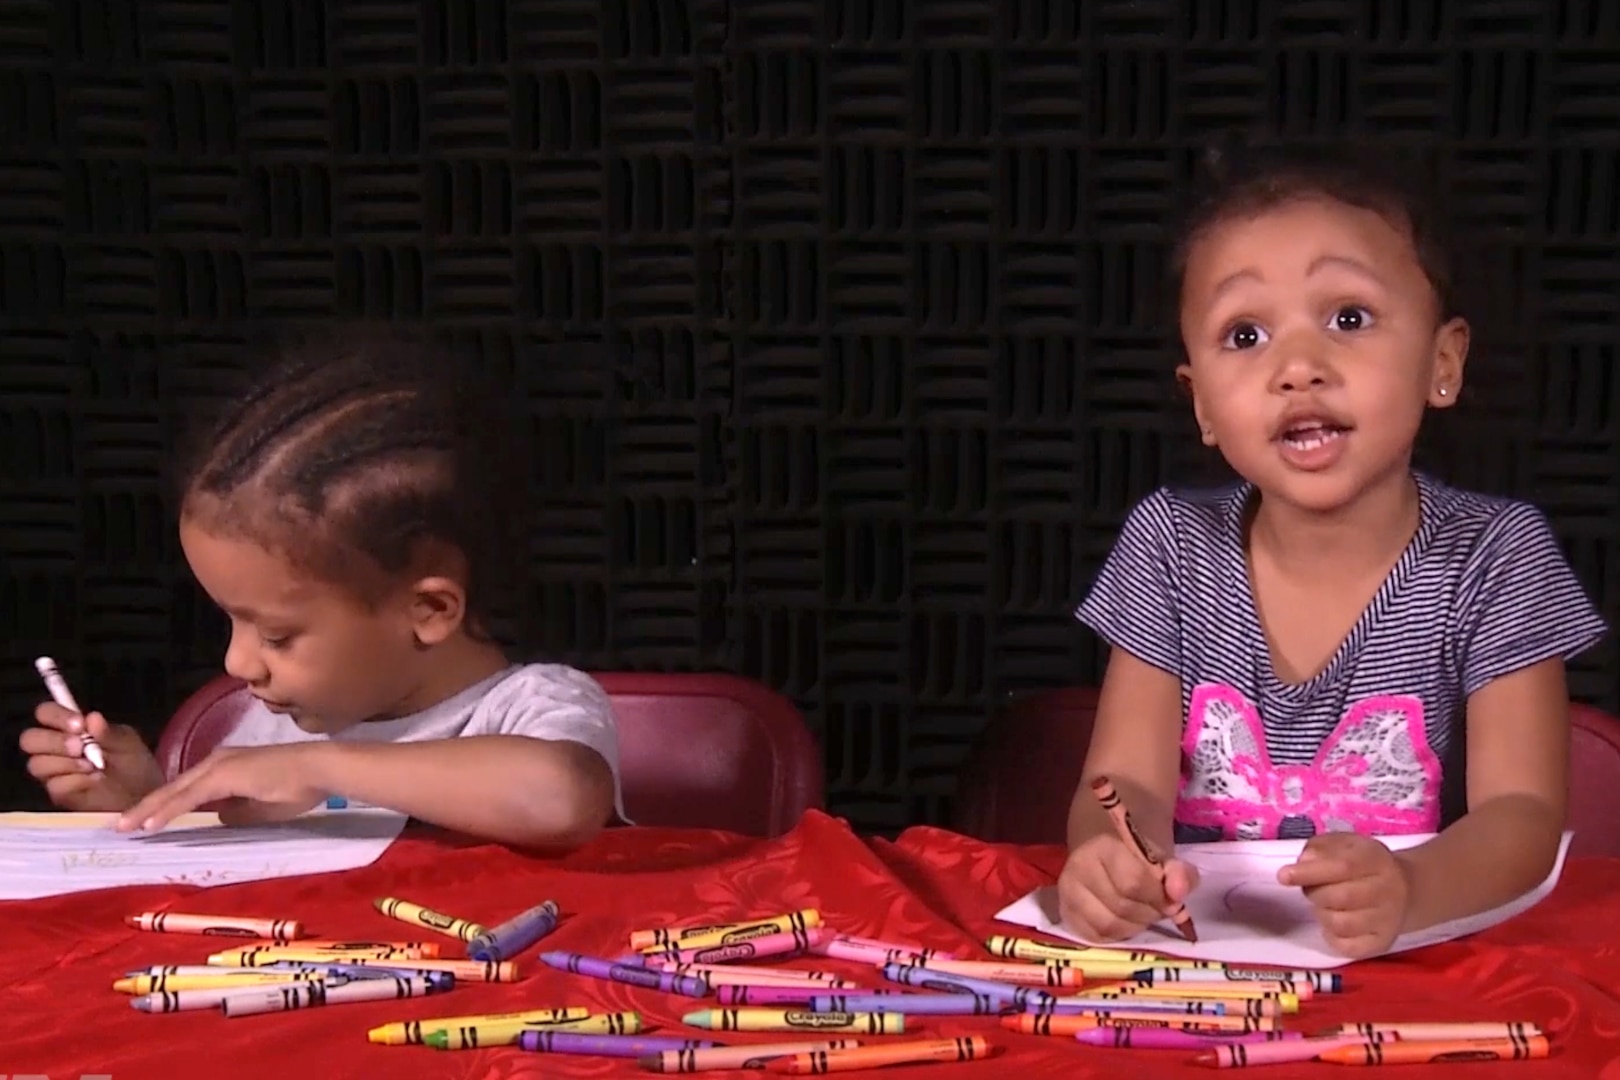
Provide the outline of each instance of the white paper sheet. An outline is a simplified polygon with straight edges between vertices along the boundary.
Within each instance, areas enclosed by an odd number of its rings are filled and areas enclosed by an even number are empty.
[[[1111,947],[1149,950],[1172,956],[1268,968],[1317,969],[1342,966],[1349,961],[1329,951],[1313,911],[1300,889],[1277,884],[1277,870],[1297,859],[1305,841],[1232,841],[1228,842],[1178,846],[1177,855],[1199,868],[1200,884],[1185,904],[1197,928],[1199,942],[1189,943],[1167,921]],[[1484,931],[1532,907],[1551,892],[1560,877],[1572,833],[1565,833],[1549,877],[1532,891],[1500,908],[1398,937],[1386,953],[1402,952]],[[1055,888],[1043,886],[997,913],[997,919],[1084,944],[1091,944],[1058,924]],[[1380,838],[1392,851],[1418,845],[1431,835]]]
[[[0,900],[25,899],[140,884],[215,885],[358,868],[375,861],[404,828],[406,816],[370,807],[315,811],[285,823],[230,827],[220,824],[215,814],[188,814],[156,834],[115,832],[115,814],[31,813],[0,814]]]

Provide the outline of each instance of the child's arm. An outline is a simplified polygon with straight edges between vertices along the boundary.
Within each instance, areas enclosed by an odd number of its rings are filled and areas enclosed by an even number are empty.
[[[1493,680],[1472,694],[1467,706],[1467,781],[1468,813],[1432,841],[1398,854],[1411,887],[1402,932],[1420,929],[1508,903],[1543,881],[1555,860],[1565,820],[1569,738],[1568,699],[1564,662],[1556,657]]]
[[[588,841],[607,821],[613,809],[614,783],[608,763],[598,752],[580,743],[513,735],[484,735],[401,743],[308,742],[245,748],[225,748],[132,807],[121,819],[122,828],[158,829],[180,813],[227,800],[247,800],[246,805],[227,803],[221,817],[236,823],[282,819],[311,808],[332,794],[394,810],[434,825],[512,845],[532,847],[575,847]]]
[[[1181,690],[1179,678],[1116,647],[1111,653],[1100,692],[1095,722],[1081,777],[1069,811],[1067,837],[1071,850],[1099,833],[1112,834],[1113,828],[1090,789],[1090,781],[1099,775],[1109,777],[1143,835],[1167,855],[1173,851],[1172,823],[1179,776],[1181,721]]]

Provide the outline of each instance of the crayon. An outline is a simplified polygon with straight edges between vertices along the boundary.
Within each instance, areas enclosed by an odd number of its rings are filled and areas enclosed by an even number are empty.
[[[1017,987],[991,981],[937,971],[933,969],[895,964],[883,966],[882,974],[887,979],[920,989],[946,993],[977,993],[991,996],[1017,1009],[1031,1003],[1044,1004],[1057,1000],[1054,996],[1041,989],[1030,987]]]
[[[284,960],[316,962],[356,963],[363,959],[370,960],[403,962],[425,959],[419,950],[408,948],[399,949],[345,950],[302,948],[291,946],[258,946],[210,954],[206,962],[211,965],[231,967],[257,967]]]
[[[996,957],[1029,961],[1049,960],[1082,963],[1088,961],[1127,963],[1139,966],[1178,966],[1182,961],[1152,952],[1100,947],[1042,942],[1012,936],[994,935],[984,940],[985,948]]]
[[[685,1015],[681,1021],[688,1026],[703,1029],[726,1031],[787,1031],[814,1030],[868,1034],[904,1034],[906,1021],[902,1013],[847,1013],[768,1008],[734,1008],[696,1011]]]
[[[1112,1013],[1080,1014],[1027,1013],[1002,1016],[1000,1022],[1006,1029],[1026,1034],[1058,1036],[1072,1036],[1081,1031],[1103,1027],[1144,1027],[1180,1031],[1245,1033],[1276,1030],[1276,1022],[1268,1018],[1213,1016],[1186,1016],[1120,1011]]]
[[[1168,1007],[1199,1005],[1209,1007],[1201,1011],[1229,1015],[1279,1017],[1287,1011],[1278,1000],[1258,998],[1240,999],[1145,997],[1138,995],[1116,994],[1097,994],[1084,997],[1060,998],[1055,1012],[1073,1011],[1064,1007],[1073,1002],[1104,1004],[1111,1008],[1154,1011]]]
[[[515,961],[435,960],[417,960],[403,961],[362,958],[347,962],[363,968],[377,968],[405,969],[416,973],[435,972],[453,975],[455,979],[473,982],[516,982],[520,976],[520,970]]]
[[[842,1049],[860,1046],[860,1041],[849,1039],[836,1040],[749,1044],[698,1050],[669,1051],[639,1058],[638,1063],[643,1070],[658,1073],[689,1073],[729,1069],[759,1069],[765,1061],[775,1058],[818,1050]]]
[[[722,964],[798,954],[823,939],[828,932],[818,928],[770,935],[729,944],[687,948],[649,954],[649,960],[656,959],[670,960],[682,964]]]
[[[678,928],[633,931],[629,936],[630,948],[646,951],[668,947],[687,948],[729,944],[771,934],[815,929],[823,925],[819,910],[806,909],[755,920]]]
[[[459,939],[465,942],[487,932],[485,927],[477,923],[438,912],[398,898],[384,897],[374,901],[375,908],[385,916],[404,922],[434,930]]]
[[[1343,1065],[1373,1065],[1455,1063],[1495,1060],[1524,1060],[1546,1058],[1551,1050],[1545,1035],[1518,1039],[1409,1041],[1405,1040],[1342,1046],[1323,1051],[1318,1057],[1320,1062]]]
[[[1224,1002],[1186,1002],[1158,1001],[1146,1002],[1061,998],[1051,1003],[1026,1005],[1021,1011],[1031,1013],[1069,1015],[1098,1014],[1102,1015],[1125,1012],[1172,1016],[1180,1015],[1225,1016],[1229,1011]],[[1244,1011],[1234,1015],[1251,1015]]]
[[[1248,983],[1252,981],[1231,971],[1197,970],[1176,968],[1170,969],[1157,968],[1123,972],[1098,973],[1086,971],[1087,978],[1112,979],[1138,983],[1144,986],[1159,986],[1169,984],[1180,986],[1229,986],[1235,983]],[[1309,979],[1300,981],[1278,980],[1265,980],[1265,986],[1283,992],[1298,993],[1303,986],[1309,992],[1337,992],[1323,989],[1323,985],[1332,985],[1330,980]],[[1296,972],[1300,975],[1316,975],[1321,973]]]
[[[846,933],[836,935],[837,939],[850,944],[858,945],[880,950],[903,952],[926,959],[940,959],[945,960],[962,959],[953,952],[945,950],[920,947],[915,945],[890,942]]]
[[[220,1008],[225,1000],[232,997],[249,996],[286,987],[324,985],[324,980],[254,985],[236,985],[221,987],[157,991],[130,998],[131,1007],[142,1012],[158,1014]]]
[[[653,1036],[588,1035],[529,1030],[523,1032],[518,1041],[519,1047],[526,1051],[616,1057],[635,1057],[672,1051],[718,1048],[724,1045],[715,1041]]]
[[[780,985],[789,986],[812,985],[830,988],[847,988],[855,985],[830,972],[815,971],[736,964],[721,965],[709,964],[679,964],[672,961],[650,961],[646,969],[703,978],[713,985]]]
[[[1116,790],[1107,777],[1096,777],[1091,784],[1092,792],[1109,818],[1115,829],[1127,846],[1133,848],[1150,867],[1162,883],[1165,876],[1165,865],[1163,860],[1151,845],[1141,836]],[[1175,902],[1165,912],[1187,940],[1194,943],[1198,940],[1195,926],[1183,903]]]
[[[500,961],[521,952],[552,932],[557,925],[559,909],[554,901],[547,900],[470,939],[467,945],[467,954],[471,959]]]
[[[221,1012],[229,1018],[338,1004],[424,996],[436,992],[434,988],[424,979],[390,979],[386,980],[358,980],[340,985],[330,985],[320,982],[303,983],[227,996],[220,1003]]]
[[[715,993],[721,1006],[807,1004],[812,997],[825,995],[831,990],[848,990],[863,996],[879,996],[896,995],[899,991],[853,987],[835,986],[826,983],[774,984],[743,983],[735,985],[729,984],[714,984]]]
[[[287,947],[325,952],[341,953],[386,951],[392,953],[408,953],[424,959],[441,958],[441,945],[436,942],[394,941],[375,942],[331,940],[301,940]]]
[[[268,939],[277,942],[286,942],[303,936],[302,924],[295,920],[286,920],[176,913],[172,912],[145,912],[124,917],[127,925],[140,930],[154,932],[180,933]]]
[[[443,991],[454,989],[457,980],[453,972],[421,969],[411,966],[424,961],[401,961],[398,966],[350,964],[325,964],[302,962],[283,962],[247,969],[232,969],[212,968],[216,971],[229,970],[253,971],[274,974],[292,971],[313,973],[318,977],[339,977],[351,979],[423,978]]]
[[[225,989],[273,985],[303,981],[323,981],[332,977],[323,973],[286,971],[266,972],[254,969],[236,973],[207,976],[199,975],[143,975],[120,978],[113,983],[113,989],[120,993],[142,995],[166,991]]]
[[[1334,1036],[1299,1039],[1269,1044],[1254,1045],[1243,1043],[1235,1043],[1209,1047],[1190,1060],[1192,1064],[1216,1068],[1231,1068],[1313,1061],[1324,1051],[1344,1046],[1359,1046],[1374,1042],[1392,1041],[1393,1037],[1374,1035],[1370,1036]]]
[[[1034,964],[1010,965],[990,962],[940,960],[935,959],[916,964],[933,970],[1011,984],[1071,988],[1082,987],[1085,977],[1079,970]]]
[[[38,657],[35,662],[36,670],[44,682],[50,695],[55,703],[82,717],[84,713],[77,703],[52,658],[48,657]],[[89,732],[87,723],[83,730],[76,733],[81,743],[82,756],[98,771],[105,772],[106,764],[104,753],[98,742]]]
[[[615,963],[599,958],[559,951],[541,953],[540,959],[548,966],[558,970],[691,997],[705,997],[710,995],[711,989],[708,983],[702,979]]]
[[[1075,1033],[1075,1039],[1082,1044],[1097,1047],[1147,1049],[1204,1049],[1224,1045],[1264,1043],[1302,1040],[1301,1033],[1280,1031],[1237,1034],[1184,1032],[1164,1029],[1125,1027],[1105,1027],[1083,1030]]]
[[[766,1071],[790,1076],[817,1075],[916,1063],[941,1062],[965,1062],[983,1059],[992,1052],[992,1046],[981,1036],[965,1036],[950,1039],[912,1040],[841,1050],[823,1050],[770,1059],[763,1066]]]
[[[1136,1001],[1276,1001],[1278,1012],[1299,1012],[1299,995],[1273,989],[1258,989],[1266,983],[1253,983],[1248,986],[1137,986],[1133,983],[1112,983],[1090,989],[1082,989],[1075,997],[1114,999],[1130,999]]]
[[[986,995],[967,993],[858,995],[817,995],[805,1003],[812,1012],[847,1013],[894,1013],[908,1015],[999,1015],[1005,1007],[999,1000]]]
[[[498,1022],[519,1021],[541,1024],[558,1023],[584,1019],[590,1015],[589,1009],[584,1007],[566,1007],[562,1008],[489,1014],[476,1014],[389,1023],[370,1030],[367,1034],[369,1043],[384,1045],[421,1045],[424,1033],[459,1026]]]
[[[632,1011],[591,1016],[576,1020],[538,1023],[523,1021],[482,1021],[472,1024],[429,1030],[422,1038],[422,1044],[441,1050],[462,1050],[517,1044],[522,1034],[529,1031],[561,1032],[579,1034],[624,1036],[640,1034],[643,1026],[641,1015]]]
[[[1526,1038],[1544,1034],[1538,1025],[1522,1022],[1367,1022],[1342,1025],[1322,1031],[1322,1035],[1358,1036],[1380,1034],[1393,1035],[1405,1040],[1485,1039],[1514,1038]]]
[[[838,938],[820,941],[811,951],[829,958],[879,967],[889,963],[900,963],[908,965],[916,965],[928,959],[936,958],[927,951],[914,951],[909,949],[882,947],[867,943]]]

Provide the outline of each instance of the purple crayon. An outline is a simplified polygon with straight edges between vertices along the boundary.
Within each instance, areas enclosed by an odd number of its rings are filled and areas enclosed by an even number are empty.
[[[806,1004],[814,997],[825,996],[828,986],[807,983],[802,985],[776,985],[754,984],[722,985],[713,988],[721,1005],[734,1006],[748,1006]],[[896,996],[898,991],[878,989],[861,989],[858,993],[862,996]]]
[[[713,1048],[726,1045],[716,1041],[653,1036],[598,1035],[526,1030],[519,1035],[518,1045],[525,1051],[617,1057],[635,1057],[666,1052]]]
[[[712,993],[709,984],[702,979],[616,963],[599,958],[561,951],[541,953],[540,960],[552,968],[568,972],[691,997],[707,997]]]
[[[944,993],[970,993],[986,995],[1020,1009],[1030,1005],[1047,1005],[1058,1000],[1055,996],[1037,988],[1011,985],[917,966],[889,963],[882,967],[883,978],[914,987]]]
[[[1206,1034],[1140,1027],[1102,1027],[1078,1032],[1074,1038],[1082,1044],[1101,1047],[1147,1049],[1205,1049],[1221,1045],[1262,1043],[1302,1039],[1303,1033],[1295,1031],[1282,1031],[1222,1034]]]
[[[547,900],[468,940],[466,950],[469,957],[482,961],[501,961],[516,955],[553,931],[557,925],[559,910],[555,901]]]
[[[818,995],[810,999],[808,1006],[811,1012],[843,1012],[896,1013],[905,1015],[998,1015],[1005,1009],[1001,1001],[986,995],[971,993],[930,993],[924,994],[862,995]]]

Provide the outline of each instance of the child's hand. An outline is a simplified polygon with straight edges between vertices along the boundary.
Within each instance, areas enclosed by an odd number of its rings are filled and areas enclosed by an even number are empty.
[[[1351,833],[1320,834],[1307,842],[1297,862],[1278,871],[1280,884],[1301,887],[1314,908],[1330,948],[1351,959],[1384,953],[1398,935],[1405,917],[1411,887],[1404,866],[1386,846],[1372,838]]]
[[[53,804],[69,811],[123,811],[163,783],[165,778],[154,756],[134,730],[124,725],[110,725],[98,711],[82,716],[51,701],[39,705],[34,713],[37,725],[22,732],[18,746],[28,756],[27,769],[31,775],[42,782]],[[97,771],[83,755],[83,741],[78,735],[87,729],[105,755],[106,771]]]
[[[204,761],[148,795],[122,814],[117,826],[122,831],[161,829],[176,816],[199,809],[217,809],[223,822],[234,824],[291,819],[323,802],[331,794],[311,781],[321,753],[330,750],[330,744],[303,743],[246,748],[222,748],[209,755]]]
[[[1097,942],[1115,941],[1131,936],[1164,919],[1166,909],[1183,900],[1196,887],[1198,876],[1195,867],[1178,859],[1166,859],[1163,884],[1148,863],[1116,835],[1106,833],[1095,835],[1072,850],[1058,880],[1059,909],[1063,925],[1087,940]]]

